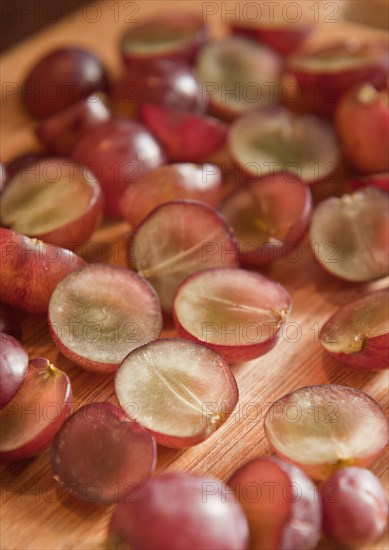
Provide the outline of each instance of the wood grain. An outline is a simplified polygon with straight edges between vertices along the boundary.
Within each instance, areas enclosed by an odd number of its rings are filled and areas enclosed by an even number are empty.
[[[233,368],[240,388],[239,410],[205,443],[183,451],[175,451],[160,447],[157,470],[185,470],[226,480],[237,467],[252,457],[270,455],[271,451],[263,431],[263,415],[270,403],[291,390],[306,385],[324,383],[340,383],[363,389],[388,410],[388,372],[366,373],[346,368],[325,354],[317,340],[318,327],[340,306],[366,290],[387,287],[388,279],[368,285],[352,285],[336,280],[321,270],[313,260],[307,244],[303,243],[300,257],[295,261],[282,260],[262,272],[285,285],[293,299],[293,309],[286,332],[275,349],[263,358]],[[38,549],[102,549],[111,507],[92,507],[74,501],[57,486],[51,475],[49,463],[50,452],[46,452],[28,461],[2,465],[1,529],[0,544],[3,550]],[[38,146],[33,135],[33,124],[20,106],[20,93],[5,93],[4,82],[18,89],[27,70],[44,52],[59,44],[75,44],[91,48],[101,57],[113,75],[119,74],[120,66],[117,43],[123,28],[132,24],[124,21],[126,1],[116,2],[101,2],[101,17],[93,23],[82,13],[75,14],[73,21],[65,20],[6,53],[2,59],[3,95],[2,99],[1,158],[6,161],[19,153]],[[60,354],[50,339],[44,317],[27,317],[24,323],[24,335],[31,356],[45,356],[68,373],[72,381],[76,409],[85,402],[107,400],[114,401],[112,376],[93,375],[79,369]],[[83,246],[83,254],[91,261],[93,252],[98,251],[98,260],[124,265],[123,241],[130,228],[124,223],[104,223],[91,240],[98,248]],[[141,21],[151,13],[185,10],[201,10],[205,3],[164,1],[160,2],[138,2],[137,19]],[[347,25],[339,21],[334,23],[319,25],[313,40],[321,40],[341,35],[352,30],[353,34],[367,34],[373,32],[354,25]],[[373,466],[373,470],[388,488],[388,455],[386,451]],[[208,19],[215,35],[225,32],[220,12]],[[387,535],[374,546],[375,550],[388,549],[389,543]],[[322,550],[336,548],[324,539],[319,546]],[[168,324],[163,335],[175,335],[174,328]],[[257,414],[248,413],[251,402],[255,404]],[[309,14],[310,2],[302,2],[303,9]],[[115,21],[117,6],[120,12]]]

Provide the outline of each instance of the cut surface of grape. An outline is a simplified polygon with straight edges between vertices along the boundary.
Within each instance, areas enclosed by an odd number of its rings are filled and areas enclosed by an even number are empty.
[[[240,37],[233,36],[209,43],[200,51],[197,61],[198,74],[203,83],[204,89],[208,96],[209,104],[214,112],[226,118],[235,118],[241,114],[259,108],[277,104],[279,100],[279,88],[282,69],[282,62],[277,53],[266,46]]]
[[[290,172],[308,183],[314,183],[326,177],[336,169],[339,159],[339,148],[335,132],[329,123],[313,115],[295,115],[285,108],[281,107],[260,110],[244,115],[235,121],[230,128],[228,139],[228,143],[230,154],[241,169],[251,177],[255,179],[278,172]]]
[[[389,196],[385,191],[370,187],[340,198],[332,197],[322,202],[313,212],[310,230],[310,240],[316,258],[320,265],[331,273],[345,280],[356,282],[369,281],[386,276],[389,272]]]
[[[215,479],[198,477],[192,474],[181,472],[164,473],[148,481],[132,499],[123,500],[114,510],[109,528],[108,550],[116,550],[123,548],[157,550],[205,549],[210,550],[248,550],[248,527],[246,518],[240,505],[223,483]]]
[[[0,242],[1,274],[0,297],[1,301],[15,308],[35,313],[47,311],[50,297],[58,282],[69,273],[86,265],[84,260],[69,250],[45,243],[35,238],[31,239],[23,235],[4,228],[0,228]]]
[[[137,493],[139,486],[151,476],[155,468],[156,458],[156,446],[153,437],[136,422],[130,420],[118,406],[106,402],[99,402],[86,405],[77,410],[64,424],[53,442],[51,465],[54,476],[61,485],[82,500],[98,504],[116,502],[127,493]]]
[[[341,307],[325,324],[321,330],[320,340],[325,349],[338,360],[355,367],[370,369],[382,369],[389,368],[389,288],[369,293]]]
[[[5,408],[0,411],[0,428],[1,434],[0,457],[7,459],[20,459],[35,455],[48,446],[70,413],[72,405],[72,392],[69,378],[65,373],[52,365],[46,358],[30,359],[27,375],[21,387],[14,398]],[[32,415],[31,411],[36,411]]]
[[[177,15],[162,16],[157,19],[151,19],[130,29],[123,37],[121,43],[121,51],[125,62],[130,65],[139,62],[140,63],[154,59],[181,59],[193,61],[196,56],[198,49],[208,40],[208,30],[202,19],[194,14],[183,14]]]
[[[221,193],[221,170],[215,165],[209,163],[201,165],[189,163],[178,163],[157,168],[147,173],[137,182],[133,184],[125,191],[121,203],[123,215],[133,226],[139,225],[152,210],[164,203],[174,200],[183,199],[198,200],[214,206],[218,203]]]
[[[237,500],[242,505],[249,523],[250,531],[250,548],[257,550],[266,548],[304,550],[308,550],[315,547],[320,537],[321,525],[321,506],[320,501],[313,490],[312,481],[296,466],[273,457],[253,459],[238,469],[229,480],[228,484],[236,494]]]
[[[385,490],[379,479],[370,471],[363,468],[347,467],[339,470],[328,480],[320,488],[323,504],[323,527],[326,534],[340,544],[350,548],[355,548],[363,545],[370,546],[382,536],[388,524],[388,502]]]
[[[225,200],[221,211],[234,230],[239,243],[241,261],[248,265],[258,265],[271,263],[289,252],[295,254],[296,245],[301,241],[308,227],[312,208],[312,202],[310,190],[304,182],[291,174],[278,173],[274,175],[262,178],[239,189]]]
[[[23,345],[15,338],[8,334],[0,333],[0,409],[3,409],[13,398],[16,394],[24,380],[27,373],[28,363],[28,355]]]
[[[224,423],[235,407],[238,400],[238,388],[234,377],[229,367],[220,355],[205,347],[190,341],[178,339],[163,339],[155,341],[135,350],[126,357],[117,372],[115,380],[115,391],[119,402],[124,411],[152,433],[160,444],[175,448],[191,446],[205,440]],[[136,402],[136,407],[131,406]]]
[[[365,393],[352,387],[332,384],[324,385],[303,387],[279,399],[269,408],[265,418],[265,428],[268,439],[278,455],[300,466],[307,474],[316,479],[328,479],[336,469],[346,465],[369,466],[386,445],[389,437],[388,422],[378,403]]]
[[[52,337],[62,353],[80,366],[93,371],[110,372],[115,370],[130,351],[158,337],[162,328],[162,317],[160,305],[157,295],[149,283],[137,274],[127,269],[103,264],[92,264],[68,276],[58,284],[51,298],[49,306],[49,325]]]
[[[217,213],[214,209],[203,203],[195,201],[180,201],[176,200],[162,205],[155,209],[139,226],[130,239],[128,246],[128,258],[135,269],[151,282],[159,295],[163,309],[169,312],[172,306],[175,291],[184,278],[190,274],[206,268],[220,266],[238,267],[239,263],[238,252],[234,234],[222,216]]]
[[[19,172],[10,180],[2,196],[0,212],[1,223],[15,231],[29,236],[38,238],[48,243],[75,249],[88,239],[101,219],[102,209],[102,197],[100,187],[94,176],[82,166],[69,160],[54,157],[36,163],[27,169]]]
[[[281,329],[286,320],[291,307],[290,296],[281,285],[257,273],[240,269],[218,268],[204,270],[194,274],[185,279],[178,289],[174,300],[173,311],[174,321],[181,337],[193,339],[217,351],[230,362],[238,362],[256,358],[272,349],[276,343]]]

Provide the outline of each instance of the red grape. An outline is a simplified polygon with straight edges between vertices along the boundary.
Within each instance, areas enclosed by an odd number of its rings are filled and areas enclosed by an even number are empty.
[[[28,152],[17,157],[8,162],[6,165],[7,182],[20,171],[24,170],[28,171],[29,167],[46,158],[49,156],[43,153],[33,152]]]
[[[22,331],[19,323],[19,319],[15,311],[0,303],[0,333],[5,333],[10,335],[14,337],[19,340],[21,339]]]
[[[389,192],[389,173],[385,173],[381,174],[373,174],[368,176],[356,178],[350,182],[352,190],[355,191],[365,187],[376,187],[385,191]]]
[[[235,408],[238,400],[238,388],[234,377],[229,367],[220,355],[198,344],[186,340],[166,338],[152,342],[133,351],[124,360],[116,374],[115,383],[115,392],[121,406],[127,414],[153,433],[158,443],[175,448],[187,447],[202,442],[214,433],[225,421]]]
[[[24,347],[17,339],[10,335],[2,332],[0,336],[0,409],[3,409],[15,396],[24,380],[27,373],[28,363],[28,354]]]
[[[121,499],[129,491],[137,491],[140,484],[144,483],[154,472],[156,460],[156,446],[153,437],[137,423],[129,420],[119,407],[107,402],[91,403],[80,408],[67,420],[55,438],[52,449],[51,463],[54,476],[61,485],[82,500],[95,503],[110,503]]]

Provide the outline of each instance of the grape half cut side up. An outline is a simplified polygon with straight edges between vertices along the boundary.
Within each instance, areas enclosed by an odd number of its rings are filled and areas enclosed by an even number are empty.
[[[316,259],[321,267],[338,277],[347,281],[356,282],[366,282],[387,276],[389,272],[389,194],[373,187],[367,188],[339,198],[331,197],[320,203],[313,212],[310,230],[310,241]]]
[[[162,315],[158,297],[149,283],[137,274],[124,268],[102,264],[92,264],[68,276],[56,288],[49,303],[49,327],[53,340],[63,354],[80,366],[88,370],[106,373],[115,371],[128,353],[138,347],[158,337],[162,329]]]
[[[289,253],[296,254],[296,246],[302,239],[308,227],[312,210],[312,201],[310,189],[303,181],[291,174],[278,173],[247,184],[228,197],[221,208],[222,212],[234,230],[239,242],[241,262],[247,266],[269,264]]]
[[[203,202],[184,200],[177,200],[162,205],[153,210],[130,237],[128,245],[128,261],[135,270],[149,280],[156,290],[160,298],[162,307],[165,311],[170,312],[177,287],[191,273],[211,267],[237,267],[239,263],[238,250],[234,234],[222,215]]]
[[[286,290],[279,284],[257,273],[239,269],[220,268],[203,270],[186,278],[177,290],[173,307],[174,320],[180,336],[199,342],[218,352],[229,362],[236,363],[256,358],[268,352],[275,346],[281,329],[286,320],[291,307],[291,299]]]
[[[312,482],[303,472],[300,468],[290,463],[272,457],[254,459],[245,464],[236,471],[229,480],[228,484],[234,491],[238,502],[242,505],[249,523],[250,531],[250,548],[257,550],[266,548],[270,548],[279,550],[288,548],[296,550],[309,550],[315,547],[320,537],[321,529],[321,506],[320,499],[313,489]]]
[[[11,401],[18,391],[24,380],[27,373],[28,365],[28,355],[26,350],[22,344],[14,337],[8,334],[2,333],[0,335],[0,409],[2,409]]]
[[[211,550],[248,550],[248,529],[247,520],[241,507],[225,484],[216,479],[199,477],[190,473],[172,472],[160,475],[146,482],[134,498],[119,503],[114,510],[109,527],[109,536],[106,549],[117,550],[125,548],[161,550],[206,549]]]
[[[315,479],[322,480],[328,479],[339,467],[352,466],[368,467],[380,453],[387,443],[389,437],[388,420],[377,402],[365,393],[352,387],[340,385],[320,385],[303,387],[278,399],[269,409],[265,417],[265,431],[271,445],[279,456],[300,466],[307,474]]]
[[[1,223],[13,230],[48,243],[70,249],[75,250],[88,239],[101,220],[103,207],[101,190],[98,182],[89,170],[69,160],[55,157],[39,161],[27,170],[19,172],[9,181],[2,195],[0,211]]]
[[[377,370],[389,368],[388,360],[389,354],[389,288],[368,293],[341,307],[324,325],[320,333],[320,340],[325,350],[338,360],[347,365],[359,368]]]
[[[181,339],[161,339],[150,343],[135,350],[126,357],[117,372],[115,380],[115,390],[117,398],[124,411],[152,433],[160,444],[175,448],[188,447],[202,442],[214,433],[225,421],[234,409],[238,400],[238,388],[234,377],[228,365],[220,355],[209,349],[193,342]]]
[[[55,435],[71,412],[72,402],[72,392],[69,378],[64,372],[56,368],[45,358],[30,359],[27,375],[21,387],[13,399],[0,413],[1,438],[0,451],[0,457],[6,459],[20,459],[36,455],[50,444]],[[26,411],[34,410],[35,414],[26,414]]]
[[[5,228],[0,228],[0,242],[1,276],[0,295],[1,301],[15,308],[35,313],[42,312],[47,312],[50,298],[58,282],[71,272],[87,265],[84,260],[69,250],[53,245],[46,244],[39,240],[30,238]]]
[[[53,442],[51,464],[54,476],[61,486],[82,500],[97,504],[115,503],[126,495],[136,495],[139,488],[154,472],[156,461],[156,446],[153,437],[136,422],[130,420],[118,406],[107,402],[99,402],[86,405],[77,410],[64,424]]]

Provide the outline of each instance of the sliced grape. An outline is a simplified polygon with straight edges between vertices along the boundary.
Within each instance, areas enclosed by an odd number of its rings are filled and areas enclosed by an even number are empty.
[[[389,354],[389,288],[369,293],[343,306],[325,323],[320,334],[320,340],[325,349],[338,360],[350,366],[367,369],[382,369],[389,368],[388,360]]]
[[[227,132],[227,128],[226,124],[215,118],[200,114],[183,111],[178,111],[174,108],[161,105],[146,104],[141,107],[141,118],[145,124],[161,143],[163,145],[168,156],[171,161],[194,162],[201,161],[203,157],[212,153],[222,147],[226,140]]]
[[[307,23],[299,22],[293,23],[294,24],[281,21],[264,22],[261,20],[254,23],[239,22],[232,24],[232,30],[233,34],[254,40],[260,44],[265,44],[283,56],[289,55],[300,48],[312,31],[313,27]]]
[[[385,191],[389,192],[389,173],[382,174],[374,174],[367,176],[355,179],[350,182],[352,190],[355,191],[365,187],[376,187]]]
[[[90,52],[79,48],[65,47],[48,53],[39,60],[26,77],[23,89],[23,96],[25,105],[30,114],[38,118],[44,118],[58,112],[97,91],[105,91],[108,85],[107,77],[99,59]]]
[[[27,373],[28,363],[28,355],[23,345],[15,338],[9,334],[1,333],[0,336],[0,409],[3,409],[15,396],[24,380]]]
[[[389,272],[389,197],[387,193],[378,189],[370,187],[340,198],[332,197],[325,200],[314,210],[310,230],[310,240],[316,258],[320,265],[331,273],[345,280],[357,282],[368,281],[386,276]]]
[[[334,118],[335,126],[341,142],[344,155],[353,166],[361,172],[368,174],[389,172],[389,90],[378,91],[370,84],[363,84],[352,89],[342,97],[335,111]]]
[[[141,63],[156,59],[181,59],[191,61],[195,59],[198,50],[208,39],[208,31],[202,19],[195,15],[182,13],[165,16],[161,16],[156,19],[151,19],[132,28],[124,34],[121,43],[121,50],[125,63],[131,66],[135,63]]]
[[[383,41],[372,40],[368,41],[363,41],[353,37],[319,47],[303,49],[290,57],[288,61],[287,69],[294,77],[298,83],[301,102],[307,112],[311,112],[328,115],[332,114],[342,95],[354,86],[365,82],[370,83],[378,88],[385,86],[389,64],[388,57],[388,45]]]
[[[370,471],[363,468],[347,467],[339,470],[327,481],[322,485],[321,490],[323,505],[323,528],[327,535],[340,544],[353,548],[365,545],[371,545],[383,535],[388,523],[388,503],[386,493],[379,479]]]
[[[225,421],[235,408],[238,400],[238,388],[234,377],[229,367],[220,355],[205,347],[187,340],[175,339],[164,339],[155,341],[135,350],[126,357],[117,372],[115,380],[115,390],[117,398],[124,411],[153,433],[158,443],[175,448],[187,447],[202,442],[215,432]]]
[[[222,177],[220,169],[216,165],[210,164],[199,165],[188,163],[178,163],[157,168],[147,173],[137,182],[128,187],[123,196],[121,204],[124,218],[134,226],[139,225],[152,210],[164,203],[179,199],[189,199],[202,201],[214,206],[218,203],[221,195],[221,181]]]
[[[206,98],[203,98],[201,85],[193,69],[186,63],[175,60],[162,59],[146,63],[131,65],[127,70],[124,76],[116,82],[111,91],[110,96],[114,104],[115,112],[119,116],[135,118],[139,115],[140,106],[145,103],[160,104],[169,106],[177,110],[185,110],[195,112],[204,112],[207,105]]]
[[[0,303],[0,333],[5,333],[19,340],[21,340],[22,333],[19,321],[19,318],[15,311]]]
[[[53,115],[40,123],[36,128],[37,135],[48,151],[54,154],[65,156],[69,156],[75,145],[85,132],[94,128],[103,122],[107,121],[112,115],[103,100],[96,96],[92,95],[76,103]]]
[[[52,295],[49,306],[49,327],[54,341],[62,353],[81,367],[94,371],[109,372],[115,371],[126,355],[134,349],[158,337],[162,329],[162,316],[158,297],[149,283],[133,272],[123,268],[100,264],[93,264],[71,274],[59,283]]]
[[[265,46],[240,37],[228,37],[221,40],[209,43],[200,51],[197,62],[197,67],[200,79],[203,83],[203,89],[207,93],[210,106],[214,113],[223,118],[231,119],[235,118],[241,114],[255,109],[278,104],[279,100],[280,82],[282,71],[282,62],[277,53]]]
[[[52,449],[51,463],[54,476],[61,485],[82,500],[95,503],[112,503],[122,499],[126,493],[136,491],[154,472],[156,461],[156,446],[153,437],[136,422],[130,420],[119,407],[107,402],[87,404],[77,410],[65,423],[55,438]]]
[[[84,260],[70,251],[53,245],[46,244],[36,239],[32,239],[8,229],[0,228],[0,247],[1,269],[0,301],[9,305],[14,308],[36,313],[47,311],[50,297],[58,282],[69,273],[82,267],[86,264]]]
[[[259,458],[250,461],[236,471],[227,483],[234,491],[238,502],[242,505],[249,523],[250,531],[250,547],[254,549],[266,548],[279,549],[309,550],[315,547],[320,537],[321,525],[321,507],[319,499],[313,490],[312,481],[297,467],[275,458]]]
[[[109,538],[106,546],[111,550],[129,548],[133,549],[162,550],[204,549],[209,550],[248,550],[248,525],[242,509],[222,482],[209,478],[203,478],[184,472],[166,473],[148,481],[136,494],[130,495],[114,509],[109,528]]]
[[[369,396],[363,392],[351,387],[333,384],[302,387],[282,397],[272,404],[265,417],[265,430],[270,443],[278,455],[298,465],[309,475],[316,479],[328,479],[336,469],[347,465],[369,466],[387,444],[389,436],[388,422],[380,406]]]
[[[281,329],[287,318],[291,305],[290,297],[285,289],[279,284],[257,273],[243,270],[223,268],[219,269],[208,269],[194,274],[185,279],[178,289],[174,300],[173,311],[175,324],[180,335],[202,343],[218,352],[230,362],[234,363],[253,359],[266,353],[275,346]]]
[[[339,149],[335,133],[330,124],[313,115],[298,116],[293,114],[285,108],[266,109],[245,115],[234,122],[230,129],[228,140],[229,149],[232,156],[240,168],[251,177],[257,179],[263,176],[272,175],[276,172],[293,173],[307,183],[314,183],[326,177],[336,169],[339,158]]]
[[[6,226],[16,231],[52,244],[75,250],[88,239],[101,220],[102,210],[102,196],[99,184],[95,178],[87,169],[69,160],[58,158],[52,158],[38,161],[28,169],[18,172],[8,183],[2,195],[0,210],[1,223]]]
[[[288,253],[289,249],[295,252],[295,247],[302,239],[308,227],[312,208],[312,200],[309,188],[302,180],[290,174],[279,173],[272,176],[268,176],[240,188],[225,201],[222,207],[222,212],[235,231],[240,246],[240,256],[242,263],[249,265],[259,265],[273,262]]]
[[[71,412],[72,402],[72,392],[69,378],[66,374],[53,366],[46,358],[30,359],[26,378],[13,400],[0,412],[1,441],[0,446],[0,457],[8,459],[22,459],[37,454],[49,445],[57,432]]]
[[[162,308],[168,312],[171,311],[174,295],[178,286],[187,275],[206,268],[220,266],[237,267],[239,262],[237,248],[234,235],[226,223],[223,217],[206,204],[194,201],[174,201],[162,205],[155,209],[138,227],[129,242],[128,249],[129,260],[137,271],[151,282],[160,297]]]
[[[123,119],[112,119],[101,124],[96,128],[88,131],[80,139],[72,153],[73,158],[89,168],[98,180],[103,190],[105,211],[107,215],[115,217],[120,216],[120,198],[127,187],[148,171],[165,163],[165,156],[158,143],[144,126],[136,122]]]

